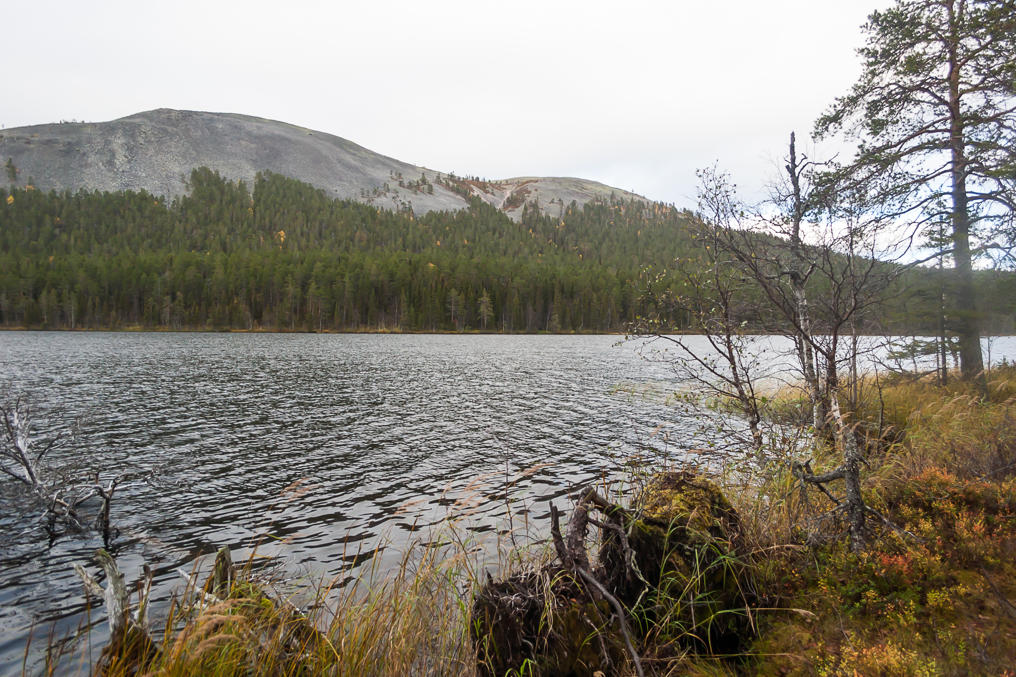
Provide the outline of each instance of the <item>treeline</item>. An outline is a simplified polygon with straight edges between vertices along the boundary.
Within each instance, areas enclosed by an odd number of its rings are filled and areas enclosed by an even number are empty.
[[[275,174],[260,174],[252,187],[203,168],[192,171],[189,194],[170,202],[143,192],[43,192],[29,188],[0,191],[0,326],[42,328],[118,328],[455,331],[474,330],[515,332],[623,330],[639,313],[652,313],[677,330],[689,326],[681,306],[646,308],[641,292],[652,278],[680,292],[683,283],[674,259],[694,260],[699,250],[690,236],[691,212],[630,200],[566,206],[552,217],[527,207],[519,223],[478,199],[466,211],[430,213],[420,217],[330,197],[312,186]],[[884,312],[884,329],[898,332],[936,330],[940,296],[933,270],[912,273]],[[985,276],[980,284],[997,330],[1011,331],[1016,289],[1012,276]],[[740,312],[749,326],[765,326],[749,296]]]
[[[169,203],[146,193],[45,193],[27,188],[0,193],[0,325],[11,327],[92,328],[144,327],[226,329],[373,330],[608,331],[621,329],[634,314],[640,265],[675,257],[687,245],[682,224],[690,215],[663,206],[629,202],[567,208],[560,218],[550,219],[531,208],[519,224],[479,200],[467,210],[421,216],[385,211],[356,202],[332,199],[316,188],[278,175],[260,174],[253,187],[228,181],[208,169],[198,169],[191,174],[189,194]]]

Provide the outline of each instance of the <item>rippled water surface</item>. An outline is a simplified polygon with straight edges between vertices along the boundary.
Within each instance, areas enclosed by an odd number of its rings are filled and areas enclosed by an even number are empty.
[[[241,550],[260,540],[259,552],[278,555],[287,569],[325,577],[343,575],[354,553],[386,545],[389,558],[410,539],[455,513],[476,533],[503,527],[505,472],[514,479],[537,464],[548,464],[513,484],[509,498],[536,521],[546,518],[550,499],[563,496],[572,486],[618,471],[624,457],[648,446],[662,451],[692,444],[663,400],[673,386],[668,368],[641,360],[631,344],[618,346],[614,336],[505,336],[0,333],[0,385],[28,394],[36,404],[38,428],[73,428],[74,435],[52,460],[97,467],[111,474],[122,468],[154,469],[154,480],[120,488],[113,503],[113,519],[121,531],[118,559],[130,577],[145,560],[156,569],[157,593],[164,599],[179,580],[176,570],[225,544]],[[29,626],[57,624],[58,634],[77,627],[86,608],[72,564],[89,564],[96,539],[62,537],[50,548],[13,483],[0,479],[4,509],[0,515],[0,672],[18,671]]]
[[[54,464],[98,468],[108,477],[129,469],[153,471],[153,481],[123,486],[113,501],[113,522],[120,528],[116,555],[129,579],[147,562],[156,570],[155,603],[164,602],[181,581],[176,571],[227,544],[241,558],[258,542],[258,552],[273,556],[286,573],[313,579],[348,576],[355,553],[376,553],[365,561],[383,570],[411,540],[424,538],[451,516],[480,539],[505,528],[506,475],[513,512],[537,525],[546,521],[550,499],[561,499],[576,485],[619,475],[626,459],[636,455],[681,457],[684,450],[709,444],[708,433],[665,402],[679,385],[668,366],[641,358],[634,344],[607,336],[262,335],[0,332],[0,389],[27,394],[35,404],[40,439],[57,429],[74,433],[53,455]],[[93,537],[63,537],[50,546],[36,519],[37,512],[10,479],[0,481],[0,674],[19,673],[29,628],[37,625],[37,647],[53,626],[58,637],[74,629],[89,616],[72,564],[93,566],[89,555],[102,543]],[[995,359],[1016,357],[1016,341],[1009,337],[994,344]],[[101,642],[102,624],[92,641]]]

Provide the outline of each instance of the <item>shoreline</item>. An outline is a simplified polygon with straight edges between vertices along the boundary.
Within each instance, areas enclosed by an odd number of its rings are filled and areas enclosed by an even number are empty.
[[[658,334],[637,334],[618,330],[604,331],[569,331],[565,332],[537,331],[496,331],[475,329],[455,330],[361,329],[326,329],[312,330],[306,329],[260,328],[250,329],[183,327],[179,328],[128,326],[119,327],[53,328],[13,326],[0,328],[0,332],[25,333],[33,332],[86,333],[113,333],[136,334],[145,333],[162,334],[175,333],[198,334],[259,334],[388,335],[392,334],[449,336],[458,335],[480,336],[629,336],[641,338],[650,338]],[[915,333],[898,333],[894,334],[859,334],[857,338],[934,338],[933,334]],[[675,336],[704,336],[704,333],[686,330],[673,330],[658,335]],[[981,339],[1005,338],[1016,337],[1016,332],[1010,333],[982,334]],[[746,332],[744,336],[786,336],[783,332]]]

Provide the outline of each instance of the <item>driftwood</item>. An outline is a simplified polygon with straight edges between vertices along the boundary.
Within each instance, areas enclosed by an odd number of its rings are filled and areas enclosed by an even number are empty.
[[[63,441],[60,434],[37,445],[32,434],[32,408],[20,397],[11,404],[0,403],[0,472],[20,483],[43,507],[42,515],[49,538],[54,539],[67,529],[78,532],[84,532],[93,529],[102,534],[104,545],[108,549],[114,536],[110,519],[112,496],[120,484],[130,480],[149,477],[150,473],[122,473],[103,484],[97,471],[87,479],[69,480],[60,473],[51,471],[44,466],[47,455]],[[100,499],[100,507],[94,519],[90,521],[81,513],[84,502],[96,497]]]
[[[217,553],[214,561],[212,574],[203,587],[196,583],[193,572],[189,573],[181,568],[176,569],[180,576],[187,582],[186,590],[197,597],[202,609],[208,606],[221,603],[232,594],[232,585],[236,578],[236,573],[231,556],[231,551],[227,546],[223,546]]]
[[[272,629],[260,639],[265,642],[265,650],[276,650],[280,646],[295,654],[305,653],[309,647],[326,646],[336,652],[327,636],[317,629],[306,613],[283,596],[274,592],[270,582],[257,582],[249,571],[233,563],[230,549],[224,545],[217,553],[211,574],[203,587],[194,591],[205,605],[209,604],[230,606],[241,615],[248,609]],[[274,644],[270,649],[268,642]]]
[[[210,593],[220,597],[227,597],[231,590],[233,581],[235,580],[235,573],[230,550],[228,547],[224,546],[218,552],[214,564],[212,578],[210,586]]]
[[[144,576],[138,583],[139,599],[136,609],[131,613],[129,593],[124,576],[117,566],[114,559],[106,550],[97,550],[95,556],[105,575],[107,585],[104,589],[80,564],[74,567],[84,584],[88,595],[103,599],[108,617],[110,638],[109,642],[103,649],[96,667],[96,674],[111,672],[114,665],[134,665],[136,671],[148,664],[159,652],[159,647],[152,637],[148,622],[149,598],[153,575],[148,565],[144,565]]]

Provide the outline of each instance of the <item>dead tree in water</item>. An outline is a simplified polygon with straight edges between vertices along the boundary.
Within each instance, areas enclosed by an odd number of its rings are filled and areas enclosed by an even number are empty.
[[[105,674],[112,663],[118,661],[129,663],[133,661],[140,666],[157,653],[159,649],[150,632],[148,618],[148,610],[153,574],[147,563],[143,568],[144,575],[136,584],[139,599],[136,607],[132,613],[129,596],[130,592],[123,573],[119,570],[114,559],[107,551],[100,549],[94,555],[106,575],[106,585],[105,589],[80,565],[75,564],[75,570],[82,580],[88,595],[104,600],[109,623],[110,643],[103,650],[94,674]]]
[[[45,441],[37,443],[33,438],[32,421],[32,409],[23,397],[16,397],[12,403],[0,402],[0,473],[20,483],[43,509],[42,515],[47,532],[52,540],[67,530],[82,532],[94,529],[102,534],[104,543],[108,548],[113,536],[110,521],[111,502],[117,487],[127,480],[143,477],[137,473],[122,473],[103,483],[98,472],[82,473],[82,477],[76,480],[48,466],[47,455],[64,441],[61,435],[56,435]],[[90,520],[81,512],[84,502],[96,497],[100,498],[100,506],[95,518]]]

